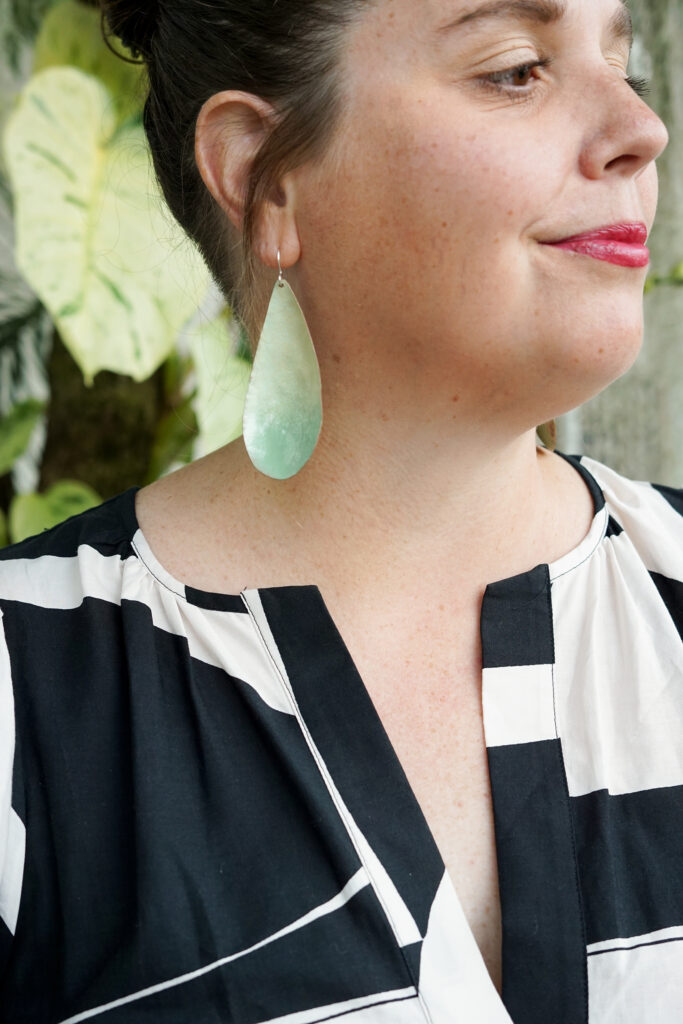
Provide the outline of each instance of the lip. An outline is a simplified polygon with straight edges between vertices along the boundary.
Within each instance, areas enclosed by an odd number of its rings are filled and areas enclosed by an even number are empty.
[[[646,225],[641,222],[625,222],[617,224],[607,225],[595,229],[556,240],[541,242],[541,244],[567,250],[621,266],[642,267],[649,265],[650,253],[645,244],[648,233]]]

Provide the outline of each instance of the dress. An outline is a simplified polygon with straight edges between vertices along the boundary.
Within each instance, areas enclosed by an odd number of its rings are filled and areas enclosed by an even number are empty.
[[[184,586],[159,566],[135,519],[135,487],[41,535],[0,552],[0,605],[5,640],[0,645],[0,1023],[5,1024],[234,1024],[340,1022],[351,1024],[679,1024],[683,1012],[683,491],[631,480],[587,456],[562,455],[584,476],[594,499],[590,534],[565,557],[487,586],[481,611],[483,714],[493,796],[503,924],[503,1000],[492,985],[428,825],[317,585],[244,590],[240,595],[215,595]]]

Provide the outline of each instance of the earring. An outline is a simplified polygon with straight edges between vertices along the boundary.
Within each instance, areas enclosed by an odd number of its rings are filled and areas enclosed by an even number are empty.
[[[295,475],[307,462],[316,446],[322,426],[322,394],[320,370],[312,339],[301,308],[289,284],[283,279],[279,248],[277,254],[279,276],[274,286],[254,359],[243,412],[243,437],[248,454],[255,468],[265,475],[275,479],[286,479]]]

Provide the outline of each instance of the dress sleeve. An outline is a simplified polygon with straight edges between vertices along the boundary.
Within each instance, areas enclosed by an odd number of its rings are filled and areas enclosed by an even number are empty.
[[[2,977],[12,944],[12,940],[16,927],[21,895],[25,850],[25,826],[12,804],[14,758],[15,750],[15,718],[11,667],[2,618],[0,610],[0,978]]]

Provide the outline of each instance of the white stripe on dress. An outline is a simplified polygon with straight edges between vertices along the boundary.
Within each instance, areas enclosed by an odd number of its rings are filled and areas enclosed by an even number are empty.
[[[564,752],[569,794],[574,797],[605,789],[614,795],[683,784],[683,646],[675,625],[629,536],[625,533],[607,539],[589,561],[553,584],[553,610],[556,655],[555,680],[557,722]]]
[[[15,932],[21,897],[25,856],[25,827],[12,806],[12,787],[15,744],[15,715],[10,661],[5,638],[1,610],[0,612],[0,916],[11,933]]]
[[[656,942],[657,933],[653,933],[648,944],[637,944],[630,948],[588,956],[589,1019],[604,1024],[680,1024],[683,1004],[683,942],[673,937]],[[665,929],[662,934],[682,929]]]
[[[19,558],[3,561],[0,576],[0,598],[49,609],[73,609],[81,606],[85,597],[97,598],[118,605],[121,600],[121,588],[122,560],[118,555],[108,556],[102,555],[93,547],[84,544],[79,546],[77,555],[72,557],[45,555],[35,558]]]
[[[479,1024],[513,1024],[489,974],[449,875],[445,872],[431,908],[426,936],[423,942],[421,957],[419,990],[425,1001],[433,1024],[453,1024],[454,1020]]]
[[[649,482],[632,480],[620,475],[611,468],[584,456],[581,462],[595,478],[602,488],[609,511],[628,534],[646,568],[676,580],[683,581],[683,517]]]
[[[485,668],[482,673],[482,699],[486,746],[491,747],[556,739],[556,730],[553,691],[553,665],[530,665],[492,668]]]

